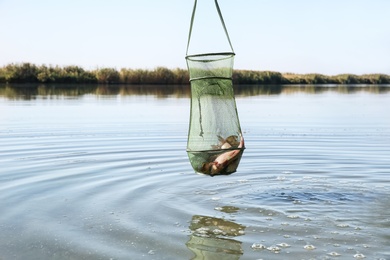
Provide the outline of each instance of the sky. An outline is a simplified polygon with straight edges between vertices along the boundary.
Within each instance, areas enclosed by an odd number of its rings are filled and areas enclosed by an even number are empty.
[[[29,62],[38,65],[66,66],[75,65],[88,69],[93,69],[106,67],[117,68],[152,69],[159,66],[170,68],[186,68],[185,58],[190,22],[194,0],[0,0],[0,66],[15,63]],[[390,74],[390,0],[218,0],[235,53],[234,69],[278,71],[284,73],[319,73],[327,75],[335,75],[345,73],[358,74],[379,73]],[[198,6],[194,22],[189,54],[231,51],[218,16],[213,0],[198,0]]]

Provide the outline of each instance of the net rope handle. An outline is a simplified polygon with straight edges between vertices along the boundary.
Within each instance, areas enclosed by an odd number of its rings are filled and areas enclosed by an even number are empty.
[[[217,0],[215,0],[215,5],[218,13],[227,38],[232,52],[234,55],[234,51],[225,23]],[[186,57],[190,56],[188,54],[192,31],[195,15],[197,3],[197,0],[195,0],[193,10],[190,24],[190,28],[188,38],[186,53]]]

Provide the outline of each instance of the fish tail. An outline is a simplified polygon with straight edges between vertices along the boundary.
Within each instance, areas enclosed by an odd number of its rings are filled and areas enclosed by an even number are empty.
[[[244,138],[243,137],[241,133],[240,134],[240,143],[238,147],[239,148],[245,148]]]

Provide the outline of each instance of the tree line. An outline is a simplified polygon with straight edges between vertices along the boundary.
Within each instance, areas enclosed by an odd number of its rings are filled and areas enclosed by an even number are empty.
[[[169,69],[165,67],[157,67],[153,69],[129,69],[123,68],[119,70],[112,68],[100,68],[93,70],[86,70],[78,66],[50,66],[42,65],[38,66],[30,63],[20,63],[16,64],[10,64],[0,67],[0,83],[65,83],[72,84],[79,83],[86,84],[90,83],[101,84],[128,84],[141,85],[145,84],[160,85],[184,85],[189,84],[188,70],[179,68],[173,69]],[[321,74],[305,74],[283,73],[271,71],[237,70],[233,70],[233,84],[240,84],[258,85],[267,84],[390,84],[390,75],[384,74],[366,74],[362,75],[346,74],[342,74],[330,76]]]

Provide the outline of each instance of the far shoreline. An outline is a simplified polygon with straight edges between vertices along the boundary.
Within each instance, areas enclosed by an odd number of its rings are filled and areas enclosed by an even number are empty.
[[[120,84],[133,85],[189,85],[189,78],[187,69],[175,68],[177,69],[169,69],[165,67],[157,67],[153,69],[132,69],[122,68],[118,70],[114,68],[100,68],[93,70],[86,70],[78,66],[66,66],[62,67],[58,66],[35,65],[30,63],[17,63],[6,65],[0,68],[0,83],[7,84],[33,83],[44,84],[101,84],[116,85]],[[350,74],[340,74],[331,76],[317,73],[303,74],[268,71],[246,70],[237,69],[233,71],[232,81],[236,85],[374,85],[390,84],[390,75],[377,73],[360,75]]]

